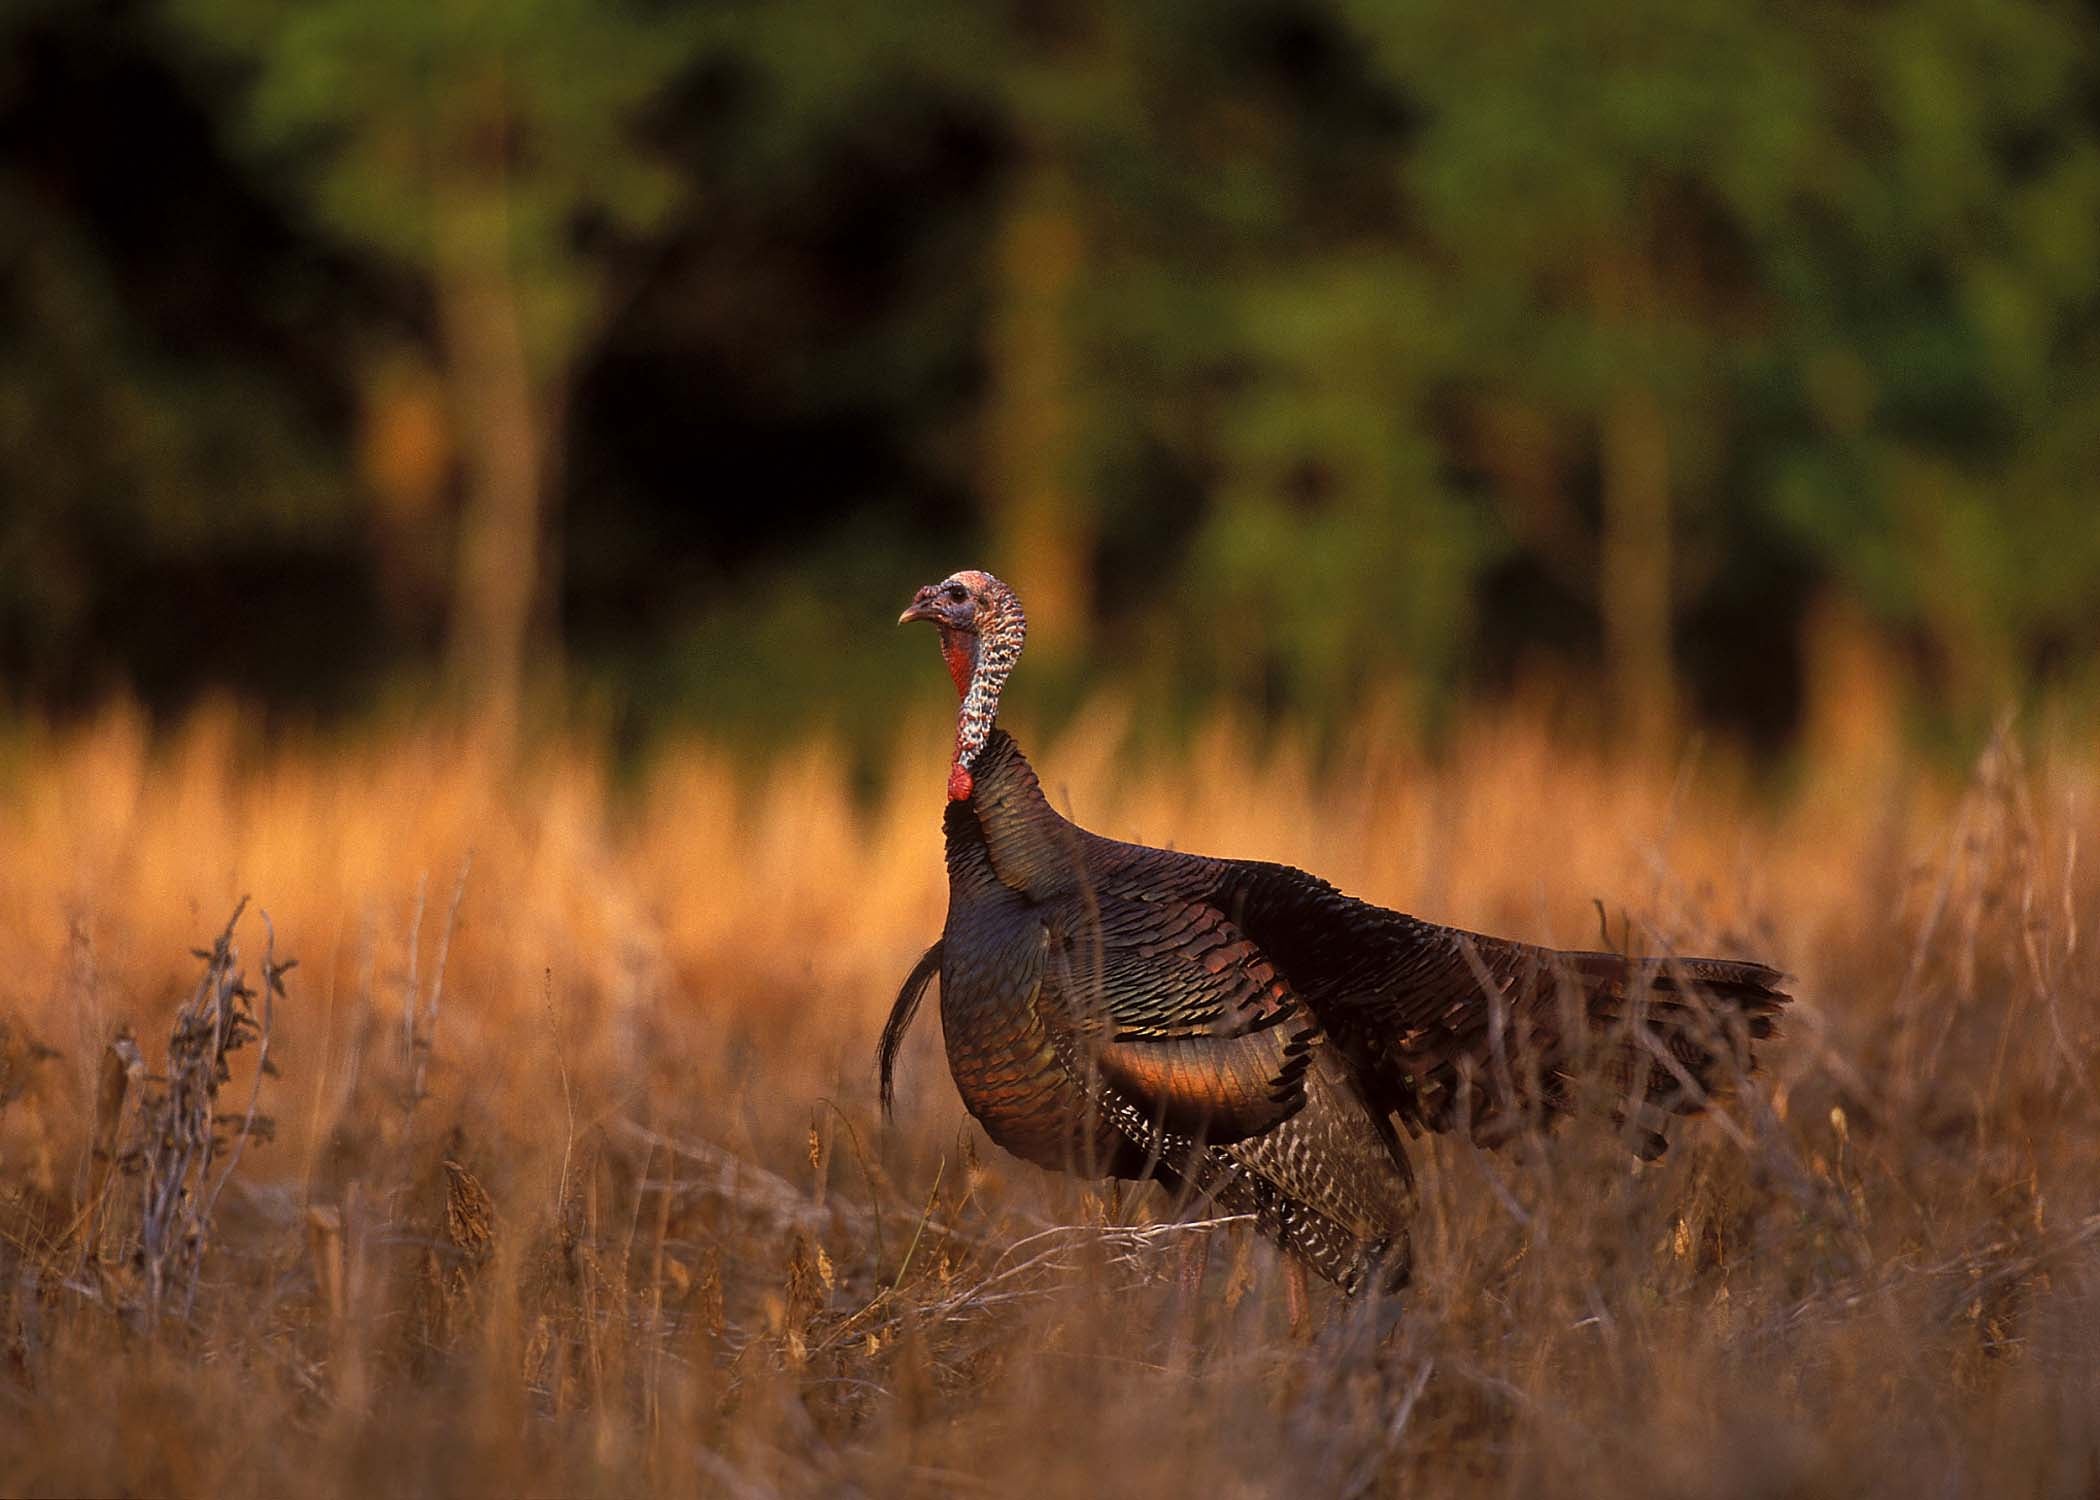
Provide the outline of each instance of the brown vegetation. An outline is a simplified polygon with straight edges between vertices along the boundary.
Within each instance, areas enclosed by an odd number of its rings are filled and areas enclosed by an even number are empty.
[[[2000,737],[1965,782],[1923,770],[1886,746],[1772,793],[1715,755],[1665,767],[1571,751],[1534,715],[1477,721],[1433,760],[1367,725],[1323,768],[1219,724],[1183,758],[1111,763],[1122,725],[1106,707],[1034,751],[1054,797],[1104,832],[1306,864],[1356,892],[1441,919],[1566,945],[1595,946],[1601,897],[1615,936],[1777,960],[1799,996],[1758,1093],[1637,1167],[1606,1131],[1567,1129],[1490,1156],[1443,1140],[1416,1147],[1425,1175],[1415,1286],[1388,1341],[1325,1292],[1311,1345],[1288,1339],[1277,1264],[1240,1226],[1166,1226],[1149,1191],[1100,1192],[1000,1158],[960,1113],[930,1026],[907,1049],[897,1125],[876,1113],[871,1047],[896,983],[941,923],[939,723],[924,726],[865,805],[816,747],[755,772],[701,746],[666,752],[634,787],[576,746],[500,774],[449,740],[406,732],[352,746],[266,744],[232,717],[205,718],[157,746],[133,719],[14,740],[0,768],[0,1488],[11,1493],[1380,1493],[2090,1493],[2100,1476],[2100,883],[2092,874],[2099,758]],[[153,1156],[174,1096],[211,1080],[182,1193]],[[1199,1302],[1179,1301],[1176,1248],[1198,1234],[1218,1241]],[[141,1286],[152,1203],[166,1211],[157,1313]],[[257,1049],[219,1046],[267,1022],[273,1075],[256,1082]],[[269,980],[287,953],[301,961],[268,1015]],[[212,941],[248,892],[228,954]]]

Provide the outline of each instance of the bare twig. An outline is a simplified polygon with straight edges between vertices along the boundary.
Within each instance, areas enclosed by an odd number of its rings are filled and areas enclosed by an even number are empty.
[[[266,911],[260,913],[266,931],[266,945],[262,966],[263,984],[260,993],[262,1011],[256,1031],[258,1054],[250,1095],[240,1127],[229,1147],[225,1165],[211,1185],[200,1212],[200,1221],[210,1223],[221,1191],[237,1167],[258,1120],[257,1110],[263,1078],[275,1072],[269,1058],[275,998],[284,995],[282,976],[293,968],[297,960],[276,961],[274,925]],[[186,1318],[194,1304],[198,1266],[193,1264],[185,1309]]]
[[[141,1176],[142,1197],[138,1242],[133,1258],[143,1281],[141,1312],[147,1327],[158,1327],[168,1293],[178,1283],[184,1287],[184,1319],[193,1311],[204,1251],[218,1197],[251,1136],[268,1133],[269,1121],[257,1112],[261,1077],[269,1071],[268,1043],[274,996],[283,994],[281,977],[292,965],[275,961],[273,928],[264,959],[263,1013],[258,1017],[233,945],[233,931],[249,900],[245,895],[210,950],[197,950],[207,967],[188,1001],[177,1011],[168,1046],[165,1076],[147,1079],[136,1120],[137,1143],[125,1159]],[[230,1141],[222,1136],[216,1100],[230,1074],[227,1057],[252,1041],[260,1046],[257,1074],[250,1100]],[[215,1175],[212,1168],[223,1156],[225,1165]]]

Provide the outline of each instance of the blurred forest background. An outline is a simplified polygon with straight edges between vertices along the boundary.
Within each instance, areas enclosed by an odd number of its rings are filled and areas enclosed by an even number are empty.
[[[2083,1496],[2100,1467],[2100,420],[2100,0],[274,0],[0,0],[0,1371],[0,1494],[257,1495],[1325,1494]],[[914,588],[975,564],[1013,582],[1037,627],[1008,713],[1060,803],[1101,833],[1304,865],[1365,898],[1525,941],[1769,959],[1796,995],[1760,1080],[1636,1174],[1612,1131],[1527,1132],[1500,1155],[1420,1139],[1417,1279],[1390,1340],[1321,1293],[1315,1344],[1292,1336],[1282,1268],[1236,1229],[1015,1163],[970,1126],[929,1020],[904,1052],[895,1120],[879,1110],[873,1050],[900,980],[943,922],[938,790],[955,701],[926,633],[893,625]],[[1231,1247],[1188,1287],[1188,1235]]]
[[[670,725],[762,738],[810,725],[886,746],[903,696],[946,689],[889,625],[909,589],[962,565],[992,566],[1020,586],[1037,624],[1029,674],[1051,714],[1106,682],[1187,711],[1217,704],[1321,727],[1372,699],[1433,730],[1457,704],[1551,683],[1599,733],[1646,737],[1704,725],[1777,751],[1862,694],[1924,738],[1965,742],[2009,702],[2100,697],[2100,12],[2050,0],[1512,5],[1349,0],[680,5],[585,0],[9,0],[0,23],[0,714],[71,717],[128,693],[162,716],[223,694],[322,725],[462,701],[501,727],[584,706],[633,744]]]

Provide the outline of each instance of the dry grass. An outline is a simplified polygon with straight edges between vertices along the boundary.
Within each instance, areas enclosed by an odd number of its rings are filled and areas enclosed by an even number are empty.
[[[2093,1494],[2100,1474],[2100,948],[2094,753],[1994,748],[1964,785],[1854,734],[1776,804],[1725,763],[1648,767],[1563,750],[1533,716],[1478,722],[1435,764],[1368,726],[1319,779],[1288,749],[1258,759],[1222,724],[1179,762],[1114,764],[1121,723],[1107,707],[1034,756],[1054,794],[1104,831],[1307,864],[1358,892],[1449,921],[1571,945],[1595,944],[1595,897],[1683,949],[1773,957],[1797,975],[1798,1005],[1756,1096],[1637,1171],[1604,1132],[1570,1129],[1492,1157],[1439,1141],[1423,1158],[1417,1284],[1387,1344],[1332,1298],[1309,1347],[1287,1339],[1276,1263],[1237,1226],[1159,1226],[1149,1193],[1106,1194],[1018,1166],[985,1146],[956,1104],[929,1024],[906,1051],[898,1125],[877,1119],[871,1048],[897,981],[941,923],[939,724],[900,749],[888,787],[864,808],[817,748],[754,773],[698,746],[665,755],[641,788],[616,793],[594,755],[573,746],[501,775],[451,741],[402,733],[360,747],[263,745],[229,716],[206,718],[158,747],[121,715],[77,735],[20,737],[0,754],[0,1181],[0,1491],[221,1494],[928,1492]],[[290,974],[258,1096],[252,1047],[232,1055],[204,1176],[191,1178],[198,1293],[140,1301],[149,1104],[177,1013],[204,993],[197,957],[249,892],[234,942],[261,976],[266,909]],[[1177,1303],[1175,1246],[1200,1233],[1220,1241],[1199,1306]],[[253,1096],[276,1130],[234,1153]],[[131,1073],[109,1046],[128,1024],[146,1065]]]

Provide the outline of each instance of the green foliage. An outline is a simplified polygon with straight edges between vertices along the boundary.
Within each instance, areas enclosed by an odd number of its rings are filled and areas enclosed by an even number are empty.
[[[145,14],[162,64],[228,142],[245,191],[287,205],[299,256],[335,255],[307,337],[347,370],[393,343],[443,340],[420,301],[463,265],[506,276],[537,395],[560,406],[599,373],[648,365],[704,423],[690,470],[621,468],[631,384],[574,409],[583,472],[555,481],[594,598],[646,600],[632,625],[582,632],[580,681],[691,713],[785,726],[777,710],[869,726],[888,679],[821,666],[808,631],[752,614],[768,596],[866,603],[902,582],[871,577],[871,557],[987,561],[1026,585],[1031,558],[995,555],[1015,465],[1085,496],[1068,527],[1117,650],[1072,672],[1126,665],[1323,718],[1372,682],[1402,680],[1426,710],[1537,661],[1595,674],[1615,601],[1604,560],[1615,524],[1663,532],[1633,564],[1665,578],[1664,632],[1750,631],[1764,654],[1791,652],[1803,600],[1848,593],[1914,646],[1923,690],[1975,712],[2100,653],[2100,528],[2091,521],[2100,431],[2100,23],[2057,0],[1909,0],[1891,5],[1312,0],[1027,7],[926,0],[661,5],[639,0],[171,0]],[[352,554],[364,541],[349,425],[278,387],[267,355],[162,340],[85,216],[44,194],[21,147],[0,176],[13,338],[0,349],[0,599],[15,631],[58,642],[90,615],[91,526],[205,556],[261,531]],[[1046,213],[1074,268],[1012,340],[1014,216]],[[694,491],[757,512],[708,535],[660,581],[652,538]]]
[[[262,562],[297,553],[356,553],[350,486],[313,392],[285,380],[261,351],[298,300],[268,276],[249,288],[255,315],[201,358],[177,315],[150,316],[140,307],[139,270],[110,254],[82,216],[55,205],[34,175],[0,162],[0,603],[0,701],[71,701],[121,684],[141,640],[170,634],[168,622],[141,616],[137,582],[148,571],[196,577],[227,556]],[[162,253],[175,262],[209,249],[185,233],[170,233]]]
[[[635,142],[636,117],[691,58],[690,27],[668,12],[619,0],[483,0],[436,4],[421,0],[174,0],[175,11],[208,44],[236,56],[253,75],[242,130],[262,155],[285,163],[333,229],[424,275],[464,257],[499,257],[515,282],[529,356],[542,375],[561,374],[600,316],[597,280],[580,232],[587,225],[634,237],[655,226],[675,200],[675,181],[660,161]]]

